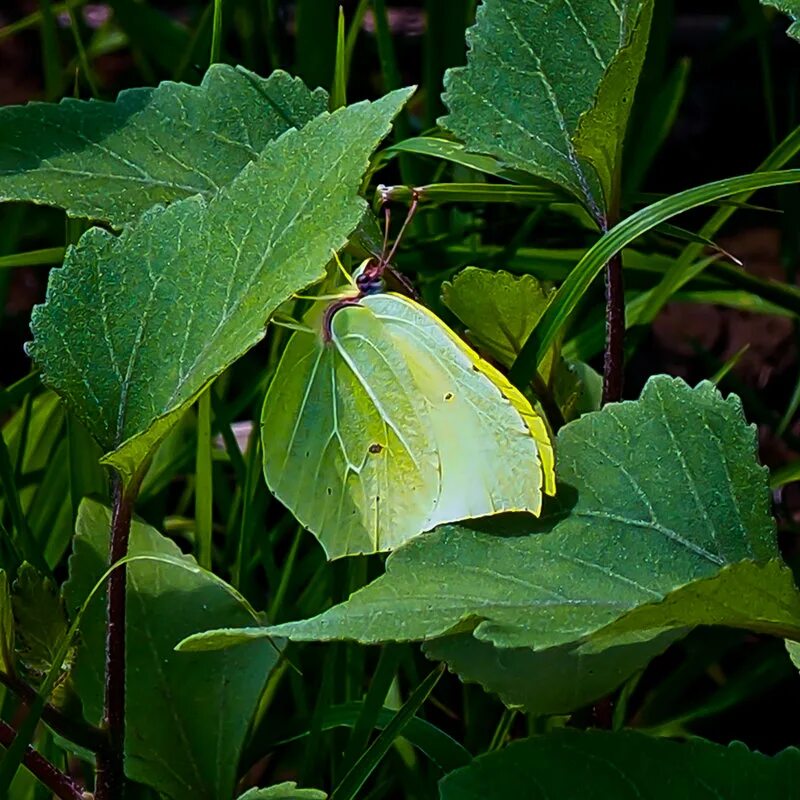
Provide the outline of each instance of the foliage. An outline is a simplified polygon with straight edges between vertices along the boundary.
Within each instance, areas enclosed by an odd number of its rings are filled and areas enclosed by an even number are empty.
[[[774,148],[720,164],[720,170],[684,184],[666,179],[673,127],[694,78],[687,62],[669,62],[669,4],[642,0],[537,3],[520,0],[425,2],[421,87],[401,88],[416,59],[386,2],[297,0],[289,23],[282,2],[189,1],[180,22],[146,2],[111,0],[109,20],[94,22],[95,7],[71,0],[0,27],[0,44],[28,34],[41,40],[44,100],[0,107],[0,299],[10,298],[8,277],[51,265],[45,298],[26,319],[27,376],[11,361],[0,376],[0,796],[15,800],[58,798],[207,800],[522,797],[794,797],[798,764],[794,718],[761,724],[751,708],[774,689],[771,710],[797,696],[800,641],[796,510],[786,498],[797,464],[763,467],[772,450],[796,451],[800,381],[786,373],[783,406],[736,375],[741,357],[702,346],[680,379],[659,363],[653,343],[668,302],[707,303],[783,320],[796,333],[800,302],[794,280],[765,279],[735,265],[715,239],[733,214],[751,228],[766,204],[784,212],[786,263],[800,252],[795,233],[800,132],[774,81],[772,19],[796,39],[799,10],[792,2],[742,2],[711,61],[756,53],[763,106],[742,111],[762,123]],[[626,401],[601,402],[626,372]],[[109,55],[125,58],[131,75],[115,78]],[[381,251],[381,207],[392,207]],[[609,290],[603,299],[595,279],[605,267]],[[704,225],[695,216],[704,205],[718,206]],[[412,206],[401,227],[396,207]]]

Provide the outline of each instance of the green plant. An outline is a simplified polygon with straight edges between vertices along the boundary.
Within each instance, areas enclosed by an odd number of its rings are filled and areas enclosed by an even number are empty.
[[[9,416],[0,439],[0,679],[6,688],[2,717],[23,700],[28,713],[0,723],[0,794],[14,799],[79,798],[87,785],[98,799],[600,796],[793,797],[798,751],[791,747],[772,757],[702,739],[679,745],[667,737],[687,737],[687,718],[632,701],[649,665],[670,648],[687,647],[687,664],[663,675],[647,702],[665,705],[692,672],[756,635],[776,670],[799,658],[800,597],[790,565],[782,558],[769,490],[741,400],[714,385],[721,377],[692,386],[668,375],[650,375],[638,399],[622,401],[625,359],[638,335],[670,300],[694,292],[699,297],[798,317],[800,297],[792,285],[754,278],[726,264],[713,239],[734,211],[747,206],[754,191],[800,183],[800,169],[787,168],[800,149],[800,128],[789,133],[754,172],[643,200],[640,183],[657,154],[652,142],[638,147],[631,121],[666,135],[685,84],[680,70],[664,88],[663,103],[634,102],[650,40],[653,0],[538,3],[488,0],[477,6],[465,66],[442,54],[462,40],[463,26],[444,26],[438,3],[429,2],[424,110],[414,117],[411,88],[402,88],[384,2],[358,2],[349,30],[328,3],[297,2],[297,71],[331,94],[277,68],[267,77],[223,63],[226,25],[238,24],[246,46],[258,4],[210,3],[198,17],[193,37],[151,6],[112,2],[127,42],[145,62],[180,78],[204,46],[212,62],[199,86],[168,82],[122,92],[115,101],[66,100],[0,108],[0,200],[44,204],[65,210],[68,245],[7,256],[7,266],[53,262],[46,298],[32,316],[28,351],[36,371],[0,391],[0,409]],[[375,213],[379,206],[410,202],[417,215],[396,248],[401,288],[414,276],[424,304],[380,296],[391,279]],[[346,103],[357,37],[367,9],[372,15],[386,93],[371,102]],[[497,244],[484,234],[494,203],[518,213],[517,231]],[[77,64],[93,94],[98,83],[70,3]],[[719,206],[696,234],[673,223],[675,217],[707,204]],[[559,247],[529,247],[528,238],[545,215],[554,221]],[[272,68],[281,64],[274,3],[264,4]],[[267,482],[334,556],[367,554],[326,563],[321,548],[267,489]],[[336,261],[341,251],[355,283],[342,294]],[[433,127],[442,74],[444,112],[434,127],[413,136],[411,121]],[[697,642],[704,625],[741,638]],[[325,4],[330,31],[315,29],[307,21]],[[53,8],[43,2],[37,22],[51,36]],[[454,423],[446,404],[470,397]],[[244,418],[247,442],[240,446],[232,423]],[[344,513],[374,535],[357,539]],[[331,349],[331,338],[353,336],[352,348]],[[465,717],[463,744],[447,719]],[[605,272],[605,298],[599,305],[595,278]],[[466,26],[473,4],[453,3]],[[602,350],[602,377],[587,362]],[[449,28],[440,54],[433,35]],[[54,97],[59,69],[48,71]]]

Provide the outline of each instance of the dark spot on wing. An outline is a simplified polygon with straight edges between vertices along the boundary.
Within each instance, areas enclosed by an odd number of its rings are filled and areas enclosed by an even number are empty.
[[[332,495],[332,488],[330,487],[327,488],[327,493],[329,496]]]
[[[377,454],[381,452],[384,446],[378,443],[374,443],[369,446],[369,452],[373,454]]]
[[[452,392],[447,392],[444,397],[444,400],[447,401],[452,400],[454,396]]]
[[[472,366],[472,370],[476,372],[480,372],[480,370],[478,366],[474,364]]]

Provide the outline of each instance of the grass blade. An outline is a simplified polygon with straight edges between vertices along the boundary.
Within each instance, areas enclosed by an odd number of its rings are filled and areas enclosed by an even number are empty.
[[[522,348],[510,371],[510,378],[517,386],[525,386],[533,379],[540,360],[547,351],[596,277],[611,257],[643,234],[671,218],[691,209],[722,198],[773,186],[788,185],[800,182],[800,169],[755,173],[713,182],[681,192],[640,210],[609,231],[590,248],[568,276]],[[677,278],[682,278],[683,268]]]
[[[396,739],[415,716],[417,712],[433,690],[444,671],[444,664],[440,664],[423,680],[387,726],[354,765],[331,795],[330,800],[353,800],[365,782],[386,754]]]
[[[339,10],[337,28],[336,50],[334,66],[334,72],[330,100],[330,110],[333,111],[346,105],[346,88],[348,73],[348,68],[345,39],[345,25],[343,9],[340,5]]]
[[[210,64],[218,63],[220,60],[222,36],[222,0],[214,0],[213,23],[210,56]]]
[[[211,417],[210,387],[199,397],[198,405],[195,490],[195,529],[197,561],[205,569],[211,569],[211,564],[213,510],[212,506],[213,496]]]

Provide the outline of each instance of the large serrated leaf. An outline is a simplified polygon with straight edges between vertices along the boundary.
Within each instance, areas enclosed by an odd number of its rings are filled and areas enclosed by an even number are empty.
[[[439,122],[466,142],[468,150],[493,156],[510,167],[542,177],[572,192],[601,223],[613,198],[613,184],[624,133],[647,42],[652,5],[651,0],[586,0],[580,3],[561,0],[545,3],[522,0],[484,0],[476,15],[476,25],[467,33],[470,49],[467,67],[447,70],[444,100],[451,112]]]
[[[269,315],[296,291],[322,277],[332,251],[341,248],[359,221],[366,203],[356,193],[371,154],[411,91],[399,90],[373,103],[362,103],[316,118],[301,130],[291,130],[269,145],[232,183],[207,202],[199,196],[146,211],[139,224],[116,237],[97,227],[88,231],[68,254],[63,268],[52,271],[46,303],[34,309],[31,327],[35,337],[28,350],[41,369],[43,380],[62,395],[108,453],[107,461],[130,479],[178,417],[212,379],[262,338]]]
[[[176,544],[142,522],[133,521],[129,553],[134,556],[151,554],[166,560],[136,560],[128,565],[125,770],[128,777],[152,786],[173,800],[228,800],[233,796],[239,756],[253,712],[268,676],[277,659],[277,650],[267,640],[220,653],[202,654],[175,653],[174,647],[182,638],[214,620],[221,625],[250,625],[255,619],[236,592],[209,573],[200,569],[192,557],[182,555]],[[78,609],[106,568],[111,511],[94,501],[86,500],[80,506],[69,577],[64,592],[69,608]],[[87,718],[95,724],[102,718],[105,621],[105,593],[94,598],[82,619],[80,645],[73,675]]]
[[[365,642],[424,639],[464,630],[502,647],[550,647],[577,641],[637,607],[662,600],[669,593],[695,581],[716,576],[725,565],[747,560],[765,561],[778,557],[765,471],[755,460],[755,431],[745,424],[738,397],[723,398],[709,382],[692,390],[681,381],[661,376],[650,379],[638,401],[610,405],[563,427],[558,436],[558,498],[563,506],[533,525],[531,535],[505,538],[449,526],[413,541],[388,558],[387,573],[343,603],[314,618],[267,629],[263,632],[303,640],[350,638]]]
[[[70,215],[107,221],[118,228],[136,220],[145,209],[200,193],[208,198],[233,180],[247,163],[255,159],[267,144],[292,127],[300,128],[326,109],[328,99],[322,89],[312,92],[299,80],[279,71],[265,79],[245,69],[216,64],[209,68],[200,87],[166,81],[156,88],[124,90],[114,103],[65,99],[60,104],[37,103],[0,109],[0,201],[22,200],[64,207]]]
[[[623,800],[663,800],[713,798],[717,800],[750,800],[755,797],[797,800],[800,796],[796,775],[800,765],[800,750],[790,748],[771,758],[735,743],[726,747],[697,739],[680,743],[632,732],[581,732],[566,730],[520,741],[502,750],[478,757],[472,764],[451,773],[440,782],[440,800],[484,800],[488,798],[525,798],[529,800],[547,800],[551,798],[616,798]]]

